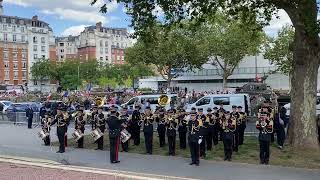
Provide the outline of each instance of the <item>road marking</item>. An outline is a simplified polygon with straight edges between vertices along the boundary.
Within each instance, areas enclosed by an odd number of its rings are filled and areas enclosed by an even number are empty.
[[[52,161],[37,159],[21,157],[9,156],[0,156],[0,162],[4,162],[8,163],[26,165],[40,167],[55,169],[68,170],[82,172],[113,176],[118,177],[134,179],[145,180],[196,180],[196,179],[180,177],[170,176],[158,175],[154,174],[140,173],[127,171],[115,170],[105,169],[86,167],[77,166],[65,165]]]

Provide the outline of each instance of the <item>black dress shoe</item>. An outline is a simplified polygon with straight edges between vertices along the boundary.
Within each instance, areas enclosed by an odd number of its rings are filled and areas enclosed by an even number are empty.
[[[194,165],[199,166],[199,163],[197,163]]]
[[[193,165],[197,163],[194,162],[192,162],[188,165]]]
[[[57,151],[56,153],[61,153],[61,151]]]
[[[110,163],[120,163],[120,161],[113,161]]]

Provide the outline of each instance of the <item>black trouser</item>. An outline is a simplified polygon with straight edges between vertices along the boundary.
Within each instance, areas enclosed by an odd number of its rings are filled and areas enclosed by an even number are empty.
[[[128,149],[129,145],[129,140],[125,141],[127,142],[121,142],[122,150],[126,152],[128,152],[129,147]]]
[[[118,136],[114,137],[110,137],[109,135],[110,147],[110,161],[111,163],[117,161],[118,161],[118,153],[119,149],[120,137]]]
[[[77,142],[78,144],[78,148],[83,148],[84,146],[84,137],[80,138]],[[80,129],[83,134],[85,129],[83,128],[82,128]]]
[[[199,164],[199,146],[198,142],[190,142],[189,140],[189,145],[190,149],[191,157],[193,163]]]
[[[134,142],[134,145],[138,146],[139,144],[140,146],[140,126],[136,127],[134,126],[132,130],[132,138]]]
[[[44,140],[45,147],[46,146],[50,146],[50,135],[48,135]]]
[[[240,125],[239,130],[239,145],[242,145],[244,141],[244,135],[246,127],[246,125]]]
[[[234,139],[233,144],[233,151],[238,152],[239,138],[239,133],[238,129],[234,131],[234,137],[233,141]]]
[[[148,154],[152,154],[153,137],[153,132],[144,132],[145,140],[146,153]]]
[[[213,143],[214,145],[218,145],[219,139],[219,128],[217,127],[214,128],[213,137]]]
[[[174,156],[175,154],[175,148],[176,140],[176,136],[177,135],[171,136],[172,135],[168,136],[168,140],[169,150],[169,155],[170,155]]]
[[[320,144],[320,126],[318,126],[318,138]],[[318,121],[319,121],[319,120],[318,119]]]
[[[166,133],[165,129],[161,129],[163,128],[159,129],[158,128],[159,141],[160,147],[164,147],[165,145],[165,133]]]
[[[260,146],[260,162],[263,163],[269,163],[270,149],[270,141],[267,141],[259,140]]]
[[[232,156],[233,148],[233,140],[234,142],[233,138],[234,136],[232,132],[227,132],[223,134],[223,138],[224,150],[224,156],[225,154],[224,159],[227,160],[231,160]]]
[[[102,136],[98,139],[96,140],[98,141],[96,141],[98,145],[98,148],[97,149],[103,150],[104,148],[104,136]],[[104,133],[105,129],[106,128],[100,128],[102,127],[99,128],[102,133]]]
[[[283,146],[285,139],[285,130],[283,126],[281,125],[279,125],[279,128],[278,126],[276,131],[277,137],[277,142],[279,146]]]
[[[271,141],[273,144],[274,140],[274,132],[273,131],[270,135],[271,137]]]
[[[32,118],[28,118],[28,128],[31,129],[32,127]]]
[[[213,127],[209,127],[207,132],[206,139],[205,138],[207,145],[207,150],[210,151],[212,150],[212,146],[213,140],[214,131]]]
[[[57,134],[59,142],[59,151],[61,152],[65,152],[65,139],[66,127],[64,126],[60,127],[57,127]]]
[[[206,141],[205,143],[206,139],[205,141],[206,136],[203,136],[202,138],[202,142],[200,144],[200,157],[203,157],[203,159],[206,155]]]
[[[179,137],[180,149],[186,149],[186,136],[187,132],[186,132],[182,131],[184,132],[179,132]]]

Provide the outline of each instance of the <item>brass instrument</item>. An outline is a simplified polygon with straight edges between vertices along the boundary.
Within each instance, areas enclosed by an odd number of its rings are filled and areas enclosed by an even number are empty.
[[[195,134],[196,132],[194,131],[199,131],[201,126],[202,126],[202,120],[197,120],[199,124],[197,125],[199,126],[195,126],[193,123],[192,125],[190,134]]]
[[[98,97],[96,98],[95,99],[95,104],[99,107],[103,106],[104,104],[104,98]]]
[[[170,99],[168,95],[160,95],[160,97],[158,99],[158,104],[161,106],[165,106],[169,104],[170,103]]]

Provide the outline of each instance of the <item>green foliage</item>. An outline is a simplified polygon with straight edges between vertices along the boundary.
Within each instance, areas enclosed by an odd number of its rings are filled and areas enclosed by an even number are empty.
[[[52,76],[52,72],[54,71],[54,67],[56,66],[53,66],[50,60],[46,59],[40,59],[33,63],[33,66],[32,64],[31,69],[32,79],[36,80],[40,80],[41,81],[46,79],[50,79]]]
[[[109,78],[105,77],[101,77],[98,79],[99,85],[99,86],[104,88],[108,86],[113,88],[117,87],[118,83],[116,79],[117,78]]]
[[[177,72],[190,70],[201,67],[201,65],[209,59],[202,52],[199,41],[195,39],[191,31],[179,28],[174,28],[169,31],[159,26],[155,27],[153,30],[153,35],[155,38],[151,41],[147,42],[140,39],[138,41],[134,46],[127,49],[125,53],[126,55],[126,61],[132,64],[139,64],[141,63],[155,66],[157,70],[168,83],[170,86],[170,81],[174,78],[178,76]]]
[[[60,84],[63,88],[64,89],[74,90],[78,88],[77,87],[81,86],[82,82],[81,81],[78,77],[77,75],[71,74],[67,74],[61,79]]]
[[[266,47],[266,51],[264,55],[264,58],[269,59],[271,62],[277,66],[277,71],[279,71],[286,74],[290,74],[292,70],[293,62],[293,52],[291,47],[294,41],[294,28],[290,26],[284,26],[278,33],[278,37],[274,39],[270,39],[270,41],[267,45]]]

